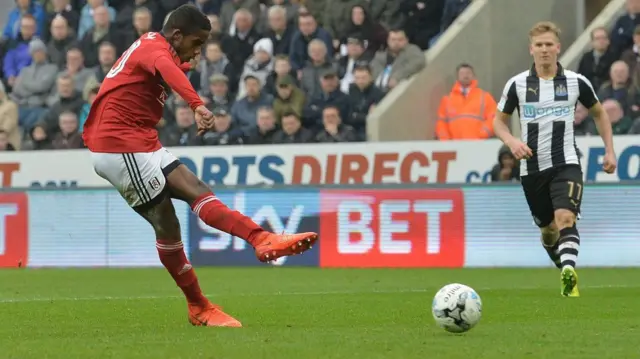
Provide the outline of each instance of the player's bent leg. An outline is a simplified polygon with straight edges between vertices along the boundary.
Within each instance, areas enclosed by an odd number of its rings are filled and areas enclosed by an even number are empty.
[[[283,234],[275,234],[266,231],[247,216],[224,205],[213,193],[210,188],[199,179],[184,165],[179,165],[166,175],[168,185],[171,193],[175,198],[183,200],[188,203],[201,220],[210,226],[245,240],[254,247],[257,256],[260,261],[267,262],[283,257],[302,253],[311,248],[318,238],[317,233]]]
[[[213,304],[203,295],[194,269],[185,254],[180,234],[180,225],[171,199],[166,190],[149,203],[133,208],[152,225],[156,235],[156,245],[161,263],[165,267],[187,299],[189,316],[188,317],[190,323],[196,326],[241,327],[240,322],[222,311],[220,307]]]
[[[541,242],[543,246],[549,257],[556,267],[560,269],[562,268],[559,250],[559,232],[554,222],[548,225],[548,226],[540,228],[541,236]]]
[[[561,288],[561,295],[569,297],[579,297],[578,282],[578,276],[575,269],[580,245],[580,240],[578,231],[576,225],[576,215],[573,211],[566,209],[557,209],[555,212],[555,222],[560,234],[558,241],[561,264],[562,269],[561,278],[562,283]]]

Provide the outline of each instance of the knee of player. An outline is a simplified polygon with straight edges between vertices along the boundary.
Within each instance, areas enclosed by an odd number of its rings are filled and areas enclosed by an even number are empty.
[[[555,213],[555,223],[559,230],[572,227],[575,223],[576,219],[576,217],[574,213],[568,210],[557,210]]]
[[[166,219],[159,223],[154,224],[153,226],[157,237],[162,239],[169,240],[179,240],[181,236],[180,231],[180,226],[179,222],[176,217],[175,219]]]

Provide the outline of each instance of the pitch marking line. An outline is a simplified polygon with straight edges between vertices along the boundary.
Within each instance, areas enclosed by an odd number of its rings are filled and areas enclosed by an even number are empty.
[[[249,293],[217,294],[209,294],[212,298],[223,297],[243,297],[266,296],[308,296],[370,294],[392,294],[415,293],[435,293],[434,289],[398,289],[396,290],[357,290],[351,291],[347,290],[339,291],[291,292]],[[76,297],[40,297],[14,298],[0,297],[0,304],[13,303],[45,302],[102,301],[152,300],[182,298],[184,297],[180,295],[144,295],[142,296],[98,296]],[[550,289],[549,287],[531,286],[524,286],[520,287],[483,287],[473,288],[480,292],[487,291],[510,290],[531,290]],[[581,285],[580,288],[595,289],[636,288],[640,287],[640,285]]]

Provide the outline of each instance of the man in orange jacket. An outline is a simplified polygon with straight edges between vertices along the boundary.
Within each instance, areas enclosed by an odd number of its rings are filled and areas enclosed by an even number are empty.
[[[493,137],[493,120],[497,106],[493,97],[487,92],[478,87],[473,67],[468,64],[462,64],[457,67],[457,81],[454,85],[450,94],[443,97],[440,104],[438,113],[439,117],[436,126],[436,135],[439,140],[462,140],[485,139]]]

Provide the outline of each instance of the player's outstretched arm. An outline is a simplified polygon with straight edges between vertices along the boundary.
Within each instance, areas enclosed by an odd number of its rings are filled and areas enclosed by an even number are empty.
[[[598,131],[605,145],[605,154],[603,168],[606,173],[613,173],[617,166],[617,161],[613,144],[613,135],[612,126],[608,115],[602,106],[600,102],[596,102],[589,110],[594,119]]]
[[[604,171],[608,173],[612,173],[616,170],[617,162],[613,144],[613,133],[611,123],[609,118],[598,99],[593,87],[588,79],[581,75],[578,75],[579,95],[579,100],[590,112],[594,119],[596,126],[605,146],[605,154],[603,166]]]
[[[189,81],[182,69],[174,63],[172,59],[167,56],[159,56],[155,62],[155,68],[161,75],[165,82],[187,102],[192,110],[194,110],[200,106],[204,106],[204,104]]]

